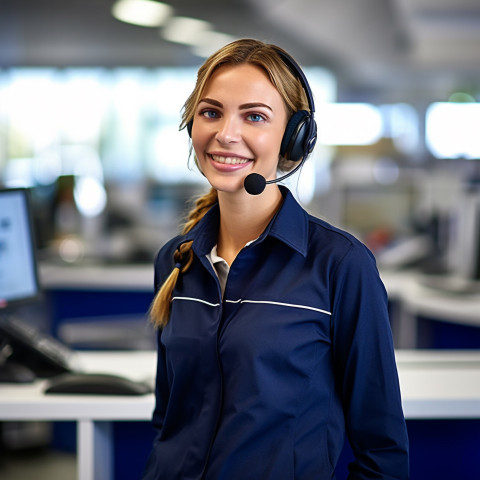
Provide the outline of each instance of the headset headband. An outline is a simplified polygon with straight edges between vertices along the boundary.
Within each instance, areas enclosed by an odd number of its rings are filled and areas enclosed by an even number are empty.
[[[273,48],[278,54],[294,76],[299,79],[305,92],[309,106],[311,115],[313,116],[315,111],[315,107],[312,92],[307,79],[302,69],[294,59],[288,54],[284,51],[273,45]]]

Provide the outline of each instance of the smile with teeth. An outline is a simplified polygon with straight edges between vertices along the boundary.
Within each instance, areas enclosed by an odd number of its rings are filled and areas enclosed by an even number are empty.
[[[250,161],[249,159],[245,158],[233,157],[229,157],[217,155],[210,155],[210,156],[215,162],[223,164],[231,164],[233,165],[244,164]]]

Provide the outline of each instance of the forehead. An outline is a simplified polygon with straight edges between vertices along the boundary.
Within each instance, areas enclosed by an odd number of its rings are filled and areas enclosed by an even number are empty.
[[[246,101],[258,101],[278,103],[284,104],[282,97],[271,81],[268,75],[261,67],[250,64],[241,64],[239,65],[224,65],[215,70],[207,82],[202,97],[224,96],[230,98],[235,97],[239,98],[242,97]]]

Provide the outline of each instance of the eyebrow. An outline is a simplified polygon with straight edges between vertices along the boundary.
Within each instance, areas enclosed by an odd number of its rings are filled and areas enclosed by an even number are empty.
[[[269,109],[267,110],[273,111],[271,107],[269,105],[259,102],[251,102],[253,103],[248,103],[240,105],[239,109],[243,110],[253,108],[263,107]],[[223,108],[223,104],[220,102],[216,100],[209,98],[204,98],[199,101],[199,104],[203,102],[206,103],[216,106],[220,108]]]

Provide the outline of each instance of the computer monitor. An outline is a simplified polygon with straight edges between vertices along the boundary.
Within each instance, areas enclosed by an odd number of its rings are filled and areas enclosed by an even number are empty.
[[[24,303],[32,303],[41,296],[41,287],[38,276],[35,235],[33,227],[29,189],[15,188],[13,189],[0,189],[0,382],[22,382],[33,381],[36,376],[46,377],[70,371],[72,353],[70,349],[22,319],[17,307]]]
[[[29,190],[24,188],[15,188],[11,189],[0,189],[0,312],[21,302],[32,301],[38,298],[41,292],[37,269],[35,238],[31,213]]]

